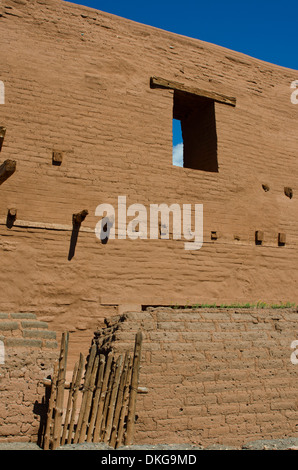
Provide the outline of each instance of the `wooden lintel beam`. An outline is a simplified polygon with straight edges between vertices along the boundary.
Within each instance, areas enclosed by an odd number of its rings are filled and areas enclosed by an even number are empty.
[[[151,77],[150,82],[150,88],[160,88],[176,90],[202,97],[210,99],[214,101],[236,107],[236,97],[231,97],[221,94],[214,92],[208,91],[193,87],[187,86],[181,83],[164,79],[159,77]]]
[[[1,151],[5,135],[6,131],[6,128],[1,126],[0,127],[0,151]]]
[[[1,184],[7,179],[15,172],[16,168],[16,162],[13,160],[6,160],[0,167],[0,184]]]

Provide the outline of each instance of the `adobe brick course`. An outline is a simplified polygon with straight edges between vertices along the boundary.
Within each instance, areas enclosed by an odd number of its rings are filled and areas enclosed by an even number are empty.
[[[106,320],[106,329],[99,329],[94,336],[100,351],[125,351],[130,337],[131,343],[138,328],[143,332],[143,346],[140,376],[140,386],[148,388],[148,394],[138,394],[136,435],[135,439],[138,444],[168,443],[190,443],[203,445],[220,444],[242,446],[247,440],[279,438],[297,435],[297,392],[296,388],[298,369],[291,361],[291,342],[297,335],[297,309],[276,310],[244,309],[240,314],[234,309],[176,309],[156,307],[138,313],[128,313]],[[205,335],[204,322],[209,324],[214,313],[213,328],[209,328],[208,340],[201,341],[199,329]],[[276,334],[276,318],[284,327]],[[146,328],[142,328],[142,314],[146,317]],[[236,334],[234,327],[238,325],[242,327]],[[219,319],[226,319],[223,329]],[[172,320],[170,330],[168,324],[169,315]],[[162,329],[164,337],[158,334]],[[257,319],[258,329],[254,327]],[[151,328],[149,319],[151,315]]]
[[[52,374],[54,361],[58,358],[58,347],[55,331],[43,330],[47,325],[36,320],[36,314],[28,313],[0,313],[0,338],[4,346],[4,361],[0,365],[0,394],[1,398],[0,419],[0,442],[18,441],[37,442],[41,424],[44,420],[46,410],[44,401],[45,395],[45,389],[43,385],[43,380]],[[24,326],[24,319],[30,318],[30,322],[25,322],[26,330]],[[31,331],[28,326],[33,327]]]

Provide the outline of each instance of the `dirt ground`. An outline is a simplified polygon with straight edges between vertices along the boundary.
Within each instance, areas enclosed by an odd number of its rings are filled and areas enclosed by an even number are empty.
[[[176,450],[191,450],[195,451],[200,450],[298,450],[298,437],[289,437],[291,438],[268,440],[262,440],[250,441],[240,447],[234,447],[216,444],[204,448],[204,447],[185,444],[167,444],[145,445],[141,445],[123,446],[117,449],[116,451],[104,443],[99,443],[95,444],[91,443],[73,444],[68,444],[60,447],[56,450],[109,450],[117,452],[123,450],[169,450],[167,451]],[[37,444],[28,442],[13,442],[9,443],[0,443],[0,450],[43,450]]]

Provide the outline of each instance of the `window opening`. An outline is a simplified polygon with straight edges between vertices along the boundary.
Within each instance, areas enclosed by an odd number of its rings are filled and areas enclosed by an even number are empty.
[[[189,93],[174,90],[173,117],[173,164],[175,165],[198,170],[212,172],[218,172],[217,147],[217,137],[214,101],[203,97],[195,96]],[[181,141],[174,145],[174,139],[177,140],[179,126],[177,120],[181,127]]]

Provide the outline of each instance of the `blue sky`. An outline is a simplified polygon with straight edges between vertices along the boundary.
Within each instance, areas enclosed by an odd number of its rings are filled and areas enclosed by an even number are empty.
[[[133,0],[80,0],[71,2],[81,4],[103,11],[179,34],[195,38],[235,50],[266,61],[297,70],[298,66],[298,46],[297,42],[298,20],[297,2],[258,0],[239,1],[221,0],[207,0],[201,1],[197,0],[152,0],[144,2]]]
[[[220,0],[182,0],[152,0],[144,2],[133,0],[80,0],[71,2],[84,5],[145,24],[222,46],[271,63],[297,70],[298,66],[298,9],[296,2],[289,2],[273,0],[250,0],[244,1]],[[181,141],[179,134],[179,126],[175,123],[173,135],[173,146]]]

